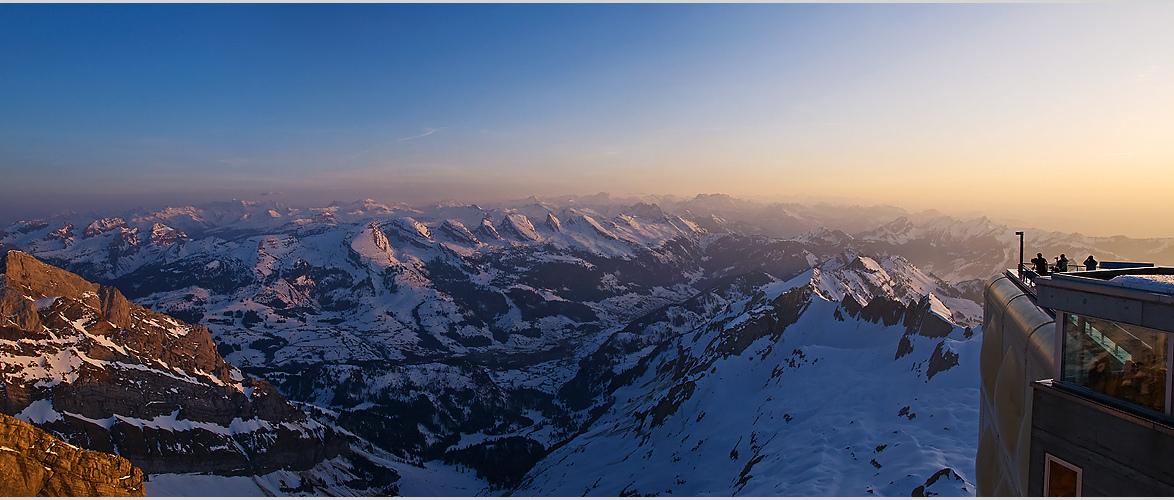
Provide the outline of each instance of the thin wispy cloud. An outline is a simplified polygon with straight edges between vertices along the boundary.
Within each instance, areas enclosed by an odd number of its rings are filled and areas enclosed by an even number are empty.
[[[393,140],[389,143],[381,143],[370,148],[340,159],[340,163],[347,163],[369,154],[386,146],[389,144],[397,144],[406,141],[417,139],[431,135],[438,131],[447,128],[445,127],[434,128],[424,127],[425,132],[421,134],[405,137],[398,138]]]
[[[426,132],[418,135],[400,138],[395,140],[396,143],[405,141],[424,137],[432,134],[445,127],[441,127],[440,129],[429,128],[425,128]]]
[[[379,147],[375,147],[357,153],[349,156],[344,157],[340,159],[340,163],[347,163],[352,161],[360,157],[370,153]]]

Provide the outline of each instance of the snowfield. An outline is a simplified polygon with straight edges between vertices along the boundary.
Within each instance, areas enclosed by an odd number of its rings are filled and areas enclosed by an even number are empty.
[[[746,346],[740,355],[715,356],[712,347],[733,329],[770,309],[755,306],[702,333],[682,336],[645,362],[646,370],[611,396],[616,403],[586,431],[539,462],[515,494],[531,496],[630,495],[862,496],[866,495],[907,496],[916,490],[945,495],[973,495],[974,451],[977,446],[978,406],[977,356],[981,340],[957,327],[941,340],[912,335],[901,325],[887,326],[844,315],[838,304],[814,293],[797,322],[786,326],[777,339],[767,335]],[[760,288],[771,293],[757,302],[763,305],[804,284],[798,279],[788,283],[777,282]],[[940,349],[959,354],[955,367],[931,374],[932,358]],[[912,349],[896,357],[902,337],[912,338]],[[681,375],[682,363],[695,368]]]

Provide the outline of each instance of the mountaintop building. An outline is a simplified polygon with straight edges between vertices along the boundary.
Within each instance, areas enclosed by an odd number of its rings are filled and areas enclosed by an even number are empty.
[[[1140,264],[1123,264],[1111,269],[1062,273],[1041,277],[1023,269],[1009,270],[988,280],[985,291],[983,343],[980,355],[981,385],[980,439],[976,460],[976,479],[979,496],[1174,496],[1174,419],[1172,413],[1174,341],[1174,268]]]

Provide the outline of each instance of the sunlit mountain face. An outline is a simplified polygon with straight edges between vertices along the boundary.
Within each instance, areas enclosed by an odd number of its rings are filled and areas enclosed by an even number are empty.
[[[3,352],[8,369],[5,410],[84,446],[126,451],[132,460],[153,460],[147,494],[194,494],[211,483],[237,494],[612,495],[632,494],[759,495],[973,494],[982,281],[1019,259],[1016,230],[982,218],[967,220],[891,208],[753,204],[717,194],[685,200],[533,199],[484,206],[457,203],[420,207],[364,201],[316,207],[237,201],[92,216],[62,215],[13,223],[0,230],[0,246],[76,275],[77,295],[27,291],[9,274],[5,326],[14,332]],[[129,426],[161,435],[237,445],[240,456],[271,456],[263,467],[210,467],[196,444],[176,445],[165,457],[138,456],[93,437]],[[1167,261],[1172,241],[1099,238],[1029,230],[1026,246],[1046,253]],[[71,398],[13,387],[72,386],[99,369],[115,388],[137,383],[159,411],[119,407],[106,410],[75,389]],[[207,332],[213,368],[180,368],[162,346],[198,330]],[[221,391],[231,403],[195,413],[168,391]],[[281,429],[304,442],[302,455],[267,452],[265,429]],[[114,317],[98,296],[116,291],[139,313]],[[136,343],[116,334],[126,321],[147,328]],[[282,399],[260,414],[249,413],[262,392]]]

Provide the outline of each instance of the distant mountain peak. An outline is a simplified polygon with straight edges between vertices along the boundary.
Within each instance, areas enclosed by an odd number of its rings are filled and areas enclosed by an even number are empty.
[[[501,222],[501,226],[504,232],[522,241],[539,241],[541,238],[535,229],[533,225],[525,215],[518,213],[510,213],[505,216]]]
[[[562,232],[562,225],[558,218],[556,218],[553,214],[548,214],[544,224],[546,227],[552,231],[557,232]]]

